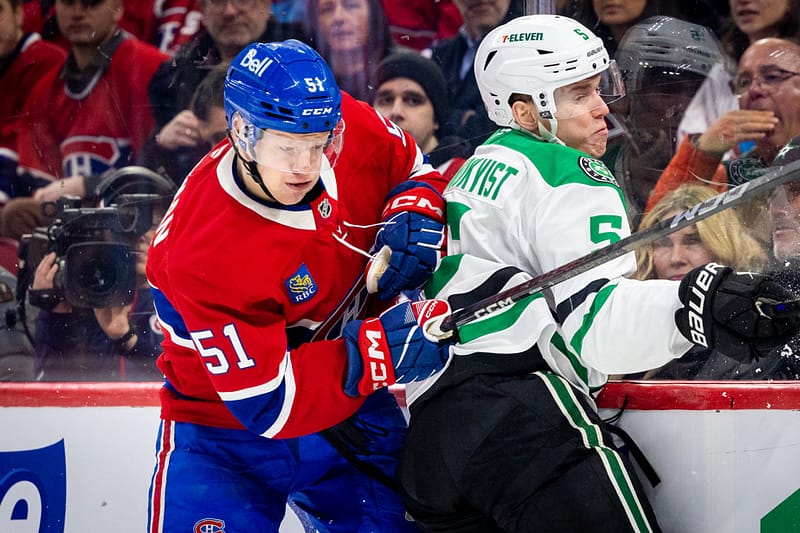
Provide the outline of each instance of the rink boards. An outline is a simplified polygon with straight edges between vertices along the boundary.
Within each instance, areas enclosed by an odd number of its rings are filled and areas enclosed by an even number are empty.
[[[730,382],[626,382],[608,384],[599,401],[603,417],[614,415],[628,398],[620,424],[641,448],[662,481],[654,488],[640,475],[665,533],[782,533],[800,530],[800,383]],[[103,384],[0,384],[0,533],[113,531],[117,533],[139,533],[144,530],[148,486],[153,467],[153,453],[159,416],[157,383]],[[303,530],[291,515],[281,530],[289,533]],[[399,403],[404,404],[402,388],[396,390]]]

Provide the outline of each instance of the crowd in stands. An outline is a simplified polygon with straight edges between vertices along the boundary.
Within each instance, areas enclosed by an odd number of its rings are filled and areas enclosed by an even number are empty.
[[[141,267],[148,243],[175,190],[204,154],[228,138],[222,88],[228,63],[251,42],[298,39],[314,47],[328,62],[339,86],[412,135],[430,161],[448,180],[495,130],[477,88],[473,65],[478,44],[493,28],[525,13],[525,0],[160,0],[0,0],[0,301],[7,322],[0,331],[0,380],[159,380],[155,362],[161,335]],[[602,158],[622,188],[632,227],[644,230],[723,191],[797,159],[800,148],[800,11],[798,0],[572,0],[557,2],[557,13],[577,19],[601,37],[620,68],[628,95],[611,106],[608,150]],[[796,272],[800,248],[800,185],[788,185],[639,249],[637,279],[678,279],[698,265],[714,260],[740,270],[768,271],[783,277],[800,293]],[[65,249],[31,256],[31,237],[63,222],[65,195],[89,212],[115,206],[121,213],[130,194],[144,194],[152,224],[126,241],[134,265],[135,299],[102,306],[77,306],[63,294]],[[784,350],[750,366],[699,350],[649,374],[629,377],[652,379],[800,379],[800,345],[788,344]],[[138,186],[109,194],[109,183],[132,176],[116,173],[131,166]]]

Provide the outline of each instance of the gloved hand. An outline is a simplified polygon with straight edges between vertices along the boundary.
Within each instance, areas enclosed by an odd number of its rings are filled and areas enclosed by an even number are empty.
[[[756,299],[765,298],[780,302],[796,298],[794,294],[764,275],[734,272],[731,268],[711,263],[694,269],[685,276],[679,287],[679,297],[684,306],[676,312],[675,318],[679,331],[688,339],[698,345],[713,349],[740,362],[750,362],[765,356],[772,350],[788,342],[800,327],[800,316],[768,317],[756,308]]]
[[[440,343],[435,335],[442,320],[450,314],[450,307],[445,300],[423,300],[414,302],[408,301],[393,306],[376,318],[352,321],[345,326],[343,334],[347,346],[348,364],[344,387],[345,393],[352,397],[369,394],[380,388],[394,384],[422,380],[443,368],[449,356],[450,343]]]
[[[422,182],[408,181],[401,184],[393,190],[382,215],[383,226],[377,235],[374,249],[379,251],[367,266],[367,288],[372,293],[377,292],[382,300],[388,300],[396,296],[403,290],[411,290],[421,287],[430,277],[441,259],[445,242],[444,210],[445,206],[443,198],[430,186]]]

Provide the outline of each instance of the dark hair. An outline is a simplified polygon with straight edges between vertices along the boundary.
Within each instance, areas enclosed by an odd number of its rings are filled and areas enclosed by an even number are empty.
[[[730,17],[728,25],[721,38],[721,43],[725,52],[738,62],[744,52],[751,43],[749,37],[736,26]],[[792,40],[800,39],[800,2],[797,0],[787,0],[788,8],[786,14],[779,24],[775,37],[784,38]]]
[[[219,107],[224,108],[224,87],[227,70],[227,65],[219,65],[210,69],[208,73],[203,80],[197,87],[193,95],[189,108],[198,119],[205,121],[208,119],[209,110],[213,107]]]
[[[592,0],[574,0],[560,10],[559,14],[575,19],[583,24],[601,38],[610,56],[614,57],[619,43],[614,38],[610,27],[600,21],[594,9]],[[683,13],[681,8],[672,0],[647,0],[640,16],[630,24],[632,25],[651,16],[662,15],[689,20]]]
[[[308,0],[305,23],[305,30],[310,43],[329,64],[341,89],[346,91],[363,100],[370,101],[375,87],[375,71],[381,60],[390,54],[393,48],[393,43],[386,16],[380,0],[365,0],[369,10],[367,41],[365,45],[364,65],[367,75],[355,80],[342,79],[337,71],[337,66],[331,60],[331,50],[330,43],[326,42],[322,34],[319,22],[319,5],[321,0]]]

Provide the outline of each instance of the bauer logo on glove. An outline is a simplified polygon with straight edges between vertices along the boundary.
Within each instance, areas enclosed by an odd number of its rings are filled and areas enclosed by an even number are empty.
[[[765,275],[745,272],[735,272],[730,268],[712,262],[694,269],[685,276],[679,287],[679,297],[684,306],[675,313],[676,324],[679,330],[686,338],[701,346],[715,349],[719,352],[740,362],[748,362],[760,359],[774,349],[786,344],[800,329],[800,313],[769,316],[760,310],[758,303],[764,301],[776,303],[784,302],[795,299],[794,294]]]

